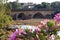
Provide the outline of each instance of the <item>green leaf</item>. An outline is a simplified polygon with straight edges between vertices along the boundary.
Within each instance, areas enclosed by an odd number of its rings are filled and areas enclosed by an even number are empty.
[[[49,21],[48,23],[47,21],[47,25],[49,28],[53,28],[55,24],[53,21]]]

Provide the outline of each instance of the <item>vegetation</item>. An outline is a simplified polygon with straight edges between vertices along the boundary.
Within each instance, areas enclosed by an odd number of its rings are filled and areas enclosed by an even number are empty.
[[[13,8],[13,10],[17,10],[17,9],[23,9],[21,3],[18,3],[18,0],[14,2],[10,2],[9,3],[7,2],[8,0],[0,0],[0,38],[2,38],[2,40],[5,40],[5,38],[7,38],[8,37],[8,35],[11,32],[1,28],[5,28],[11,24],[12,24],[12,18],[11,18],[10,13]],[[55,23],[54,23],[55,21],[52,22],[50,21],[50,22],[47,22],[47,24],[43,26],[43,25],[41,29],[42,29],[42,31],[38,30],[40,28],[36,29],[37,30],[32,33],[32,32],[30,32],[30,30],[27,29],[27,30],[25,30],[27,34],[29,34],[29,36],[26,37],[25,34],[24,35],[22,34],[22,37],[24,39],[26,38],[26,39],[28,39],[32,37],[33,39],[36,38],[36,40],[38,40],[40,38],[41,40],[44,40],[44,38],[47,38],[47,37],[45,37],[47,35],[49,34],[50,37],[50,33],[52,33],[53,32],[53,34],[56,34],[57,31],[55,29],[58,29],[57,26],[55,25]],[[60,2],[52,2],[52,3],[46,3],[46,2],[42,2],[41,4],[35,5],[33,9],[43,9],[46,8],[46,9],[53,9],[56,10],[56,12],[60,12]],[[46,25],[49,27],[49,30],[47,31],[48,28],[47,29],[43,27],[46,27]],[[60,21],[60,19],[57,18]],[[47,34],[45,34],[46,32]],[[43,22],[44,25],[44,22]],[[51,29],[53,29],[51,30]],[[37,33],[38,32],[38,34]],[[40,32],[42,32],[40,33]],[[36,35],[37,34],[37,36]],[[40,34],[38,35],[38,34]],[[37,37],[38,36],[38,38]],[[52,14],[53,15],[53,14]],[[60,16],[60,15],[59,16]],[[31,20],[30,21],[31,21]],[[16,23],[15,23],[16,24]],[[31,24],[31,23],[30,23]],[[60,25],[59,25],[60,26]],[[55,26],[56,26],[56,27]],[[54,27],[55,27],[55,28]],[[44,35],[43,34],[44,34]],[[44,37],[43,36],[44,36]],[[3,39],[4,38],[4,39]],[[42,38],[42,39],[41,39]],[[1,40],[1,39],[0,40]]]
[[[9,15],[11,11],[11,7],[10,9],[11,5],[8,3],[6,2],[9,0],[0,0],[0,40],[3,39],[1,40],[5,40],[8,35],[7,36],[8,33],[6,29],[5,28],[9,26],[11,24],[12,20],[11,16]]]
[[[0,0],[0,28],[4,28],[8,26],[9,25],[10,25],[11,20],[12,22],[12,17],[11,19],[10,15],[8,15],[10,12],[10,8],[6,7],[9,5],[6,3],[5,4],[3,3],[7,1],[8,0],[3,1],[5,0]],[[7,15],[7,13],[8,13],[8,14]]]
[[[56,1],[56,2],[49,3],[47,2],[43,2],[40,4],[39,4],[36,5],[36,3],[32,9],[46,9],[44,8],[49,9],[57,10],[56,11],[56,13],[60,12],[60,2]],[[26,7],[23,8],[24,3],[18,3],[18,0],[14,2],[10,2],[11,6],[11,7],[13,10],[22,9],[27,9],[29,7],[24,6]],[[51,15],[53,15],[52,13]]]
[[[60,38],[59,36],[60,36],[59,34],[58,36],[57,33],[60,26],[57,24],[60,24],[60,14],[56,14],[58,15],[55,15],[54,20],[44,20],[40,21],[40,23],[37,27],[33,28],[29,28],[23,29],[19,28],[21,29],[15,29],[17,30],[13,32],[11,36],[10,34],[10,39],[14,39],[12,40],[17,39],[17,37],[21,38],[19,39],[28,40],[59,40]],[[29,27],[29,26],[28,25],[28,27]],[[17,36],[17,35],[18,35],[19,36]]]

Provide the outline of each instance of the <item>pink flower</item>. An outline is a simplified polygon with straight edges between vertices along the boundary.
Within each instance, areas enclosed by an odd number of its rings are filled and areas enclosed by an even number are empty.
[[[17,38],[16,37],[19,32],[19,30],[16,30],[15,32],[10,35],[10,40],[17,40]]]
[[[20,34],[25,34],[23,35],[28,34],[24,31],[26,30],[21,29],[23,30],[19,30],[19,34],[22,35]]]
[[[60,23],[60,13],[59,13],[55,15],[54,20],[59,23]]]
[[[32,36],[31,40],[35,40]]]
[[[41,21],[41,24],[44,25],[50,20],[44,19],[46,20]]]
[[[32,32],[32,29],[29,29],[30,32]]]
[[[39,28],[42,28],[44,26],[40,24],[41,25],[36,26]]]
[[[49,29],[47,25],[46,27],[46,31],[50,30]]]
[[[59,26],[55,25],[54,28],[57,29],[58,27]]]
[[[36,30],[36,34],[39,34],[41,31],[41,29],[37,27],[36,26],[35,32]]]
[[[55,39],[55,35],[53,33],[49,38],[50,40],[54,40]]]

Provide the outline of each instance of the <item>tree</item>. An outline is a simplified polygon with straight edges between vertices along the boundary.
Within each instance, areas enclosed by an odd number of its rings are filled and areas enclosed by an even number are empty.
[[[10,16],[5,14],[6,15],[0,14],[0,28],[4,28],[8,26],[8,24],[9,26],[12,20]]]
[[[3,1],[4,0],[0,1],[0,28],[4,28],[8,26],[8,24],[9,26],[12,20],[12,17],[11,19],[10,15],[5,14],[7,13],[7,10],[5,9],[9,9],[4,5]]]
[[[21,3],[19,3],[15,1],[16,2],[10,2],[11,5],[13,10],[22,9],[22,7]]]
[[[38,9],[42,8],[42,5],[40,4],[36,5],[35,4],[34,8]]]
[[[42,4],[41,2],[42,8],[46,8],[50,9],[51,7],[50,3],[42,2]]]
[[[6,12],[7,16],[8,14],[9,16],[12,9],[12,5],[9,1],[9,3],[5,3],[4,5]]]
[[[60,2],[56,1],[57,2],[52,2],[51,5],[51,7],[57,11],[58,12],[60,12]]]
[[[41,4],[35,5],[34,9],[35,8],[37,9],[48,8],[46,9],[51,9],[51,4],[50,3],[42,2]]]

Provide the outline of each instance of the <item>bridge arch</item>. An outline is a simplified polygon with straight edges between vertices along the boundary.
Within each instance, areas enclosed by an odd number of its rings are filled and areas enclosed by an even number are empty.
[[[45,14],[45,18],[50,19],[52,19],[52,15],[51,14],[47,14],[46,16]]]
[[[20,19],[24,20],[26,16],[25,15],[24,13],[19,13],[17,17],[19,21]]]
[[[33,17],[34,18],[38,19],[39,18],[43,18],[43,15],[40,13],[38,12],[34,14]]]

